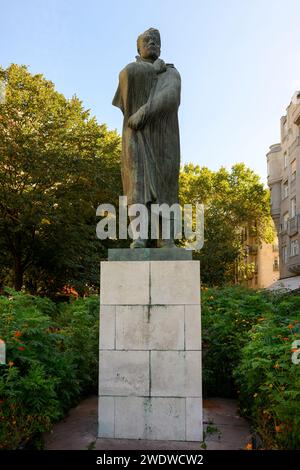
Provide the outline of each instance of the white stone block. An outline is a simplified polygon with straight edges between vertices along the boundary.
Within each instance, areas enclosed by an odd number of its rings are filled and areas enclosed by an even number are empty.
[[[101,262],[100,300],[101,304],[117,305],[140,304],[149,304],[149,262],[137,261],[132,261],[128,262],[122,261],[113,261],[111,262]]]
[[[186,439],[188,441],[203,441],[203,403],[202,398],[186,398]]]
[[[150,261],[150,294],[151,304],[167,305],[174,304],[182,305],[183,304],[200,304],[200,261]]]
[[[100,310],[100,316],[99,335],[100,333],[99,346],[100,350],[111,349],[115,349],[115,315],[116,307],[113,305],[101,305]]]
[[[146,413],[145,408],[147,405],[147,398],[139,397],[115,397],[115,438],[140,439],[146,439]]]
[[[98,437],[106,438],[110,438],[114,437],[114,420],[115,410],[114,397],[99,397],[98,406],[98,421],[99,425],[98,430]]]
[[[106,351],[100,351],[99,372],[99,395],[110,395],[114,396],[118,395],[123,396],[131,396],[129,395],[140,396],[149,395],[149,351]]]
[[[180,350],[184,349],[184,306],[116,306],[116,349],[143,350]]]
[[[201,305],[186,305],[185,308],[185,350],[202,350],[201,341]]]
[[[202,397],[201,380],[201,351],[151,351],[150,356],[151,382],[151,396],[158,396],[162,397],[166,396],[181,397]]]
[[[152,406],[151,413],[149,417],[148,439],[163,440],[185,440],[185,398],[169,398],[151,398],[151,402],[148,403]]]
[[[185,399],[181,398],[164,398],[130,397],[115,397],[115,438],[121,438],[163,440],[185,440]]]

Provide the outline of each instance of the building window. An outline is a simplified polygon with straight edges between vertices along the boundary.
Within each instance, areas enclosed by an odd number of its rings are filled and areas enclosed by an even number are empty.
[[[284,199],[288,197],[288,180],[287,180],[283,183],[282,192],[282,199]]]
[[[299,251],[298,239],[297,238],[290,240],[290,257],[298,255]]]
[[[294,181],[296,178],[296,160],[295,158],[291,164],[291,181]]]
[[[281,227],[282,232],[283,231],[287,230],[288,226],[289,214],[289,212],[286,212],[283,216]]]
[[[296,216],[296,197],[295,197],[291,199],[291,216],[292,218]]]
[[[287,261],[287,248],[288,247],[284,246],[282,248],[282,259],[283,263],[286,263]]]
[[[273,269],[274,271],[278,271],[279,269],[279,264],[277,256],[274,260],[273,265]]]

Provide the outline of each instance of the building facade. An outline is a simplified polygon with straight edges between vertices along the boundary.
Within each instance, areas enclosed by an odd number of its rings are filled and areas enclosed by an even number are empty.
[[[271,214],[278,234],[280,278],[282,279],[300,275],[300,254],[299,250],[300,238],[300,124],[300,92],[296,92],[292,98],[291,102],[287,108],[287,113],[280,119],[281,135],[281,141],[277,144],[271,145],[267,155],[268,171],[268,183],[271,193]]]
[[[245,226],[241,233],[242,237],[242,241],[244,249],[243,261],[242,265],[248,268],[246,272],[239,273],[239,277],[238,282],[250,288],[267,288],[274,284],[279,278],[279,257],[277,236],[272,244],[264,242],[258,243],[256,236],[250,232],[248,228]]]

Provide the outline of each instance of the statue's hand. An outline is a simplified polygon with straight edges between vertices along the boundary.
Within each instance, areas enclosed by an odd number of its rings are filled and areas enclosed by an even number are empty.
[[[128,119],[128,126],[133,129],[136,130],[142,129],[145,125],[147,120],[148,114],[148,104],[144,105]]]
[[[156,73],[160,73],[165,72],[167,68],[165,62],[161,59],[159,58],[154,61],[153,65],[156,71]]]

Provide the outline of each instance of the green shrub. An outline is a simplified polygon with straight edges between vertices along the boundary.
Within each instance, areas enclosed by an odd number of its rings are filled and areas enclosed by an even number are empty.
[[[81,391],[81,395],[89,393],[98,393],[97,385],[98,383],[98,363],[99,341],[99,301],[98,297],[90,297],[86,299],[79,299],[70,304],[63,304],[60,306],[61,324],[61,332],[65,338],[64,344],[66,351],[72,352],[72,361],[77,372],[78,382]]]
[[[27,375],[21,376],[20,370],[16,367],[11,366],[2,372],[0,382],[0,396],[2,397],[0,407],[0,448],[5,449],[19,449],[25,447],[36,436],[35,448],[40,444],[39,436],[43,432],[51,430],[51,423],[60,417],[60,408],[55,389],[56,382],[55,379],[47,377],[41,365],[33,364],[28,370]]]
[[[286,294],[269,296],[272,303],[272,310],[265,315],[258,324],[253,327],[249,334],[250,340],[243,349],[240,363],[234,372],[235,377],[240,390],[240,402],[242,412],[251,420],[253,428],[260,436],[265,447],[269,449],[300,449],[300,365],[294,364],[291,359],[291,349],[293,341],[300,338],[300,295]]]
[[[98,297],[75,301],[70,304],[57,306],[49,300],[9,291],[10,296],[0,296],[0,338],[6,342],[7,352],[7,365],[0,366],[0,420],[1,424],[0,439],[1,448],[14,449],[26,446],[33,438],[50,429],[51,423],[59,418],[86,393],[95,392],[97,388],[98,352]]]
[[[236,389],[233,377],[233,371],[240,361],[242,347],[249,341],[248,332],[270,308],[269,301],[258,292],[237,286],[238,287],[216,288],[202,288],[202,336],[203,358],[203,392],[205,396],[234,397],[236,394]]]

